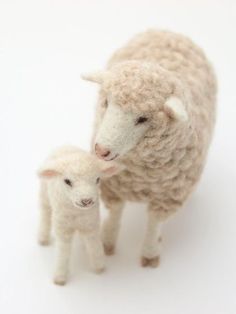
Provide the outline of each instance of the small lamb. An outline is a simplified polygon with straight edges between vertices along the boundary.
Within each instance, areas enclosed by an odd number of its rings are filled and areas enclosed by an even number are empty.
[[[75,231],[79,231],[85,243],[85,246],[88,252],[92,269],[98,273],[104,271],[104,252],[102,243],[100,239],[99,197],[98,192],[98,184],[101,177],[111,176],[120,170],[118,165],[114,163],[109,163],[99,160],[94,156],[75,147],[64,147],[59,149],[51,155],[40,169],[38,173],[41,179],[40,200],[41,214],[38,240],[41,245],[48,245],[50,240],[51,222],[54,228],[56,240],[56,266],[54,278],[54,283],[60,285],[65,285],[67,278],[72,240]]]

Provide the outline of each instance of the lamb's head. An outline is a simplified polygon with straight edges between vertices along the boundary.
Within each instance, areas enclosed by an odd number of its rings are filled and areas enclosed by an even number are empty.
[[[83,151],[79,150],[76,152],[64,154],[55,158],[49,158],[40,169],[38,173],[41,179],[48,180],[52,186],[55,196],[62,202],[72,208],[76,207],[82,209],[87,209],[94,205],[98,199],[98,185],[101,177],[108,177],[113,175],[122,170],[122,166],[112,162],[110,163],[100,160],[95,156]]]
[[[170,72],[155,64],[151,63],[136,61],[128,61],[119,63],[106,71],[83,76],[84,79],[92,81],[101,84],[101,105],[104,109],[104,116],[97,132],[94,144],[95,151],[98,157],[105,160],[112,160],[125,154],[132,149],[139,143],[149,130],[158,127],[163,121],[173,123],[187,120],[186,106],[181,99],[182,95],[182,91],[181,84],[177,78],[173,76]]]

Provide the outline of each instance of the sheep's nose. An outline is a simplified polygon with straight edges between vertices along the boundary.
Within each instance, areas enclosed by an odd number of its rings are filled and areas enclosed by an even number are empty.
[[[88,199],[82,199],[81,202],[84,206],[87,206],[92,204],[93,202],[94,201],[90,198]]]
[[[95,151],[98,157],[103,158],[107,157],[109,156],[111,152],[110,151],[99,144],[96,143],[95,146]]]

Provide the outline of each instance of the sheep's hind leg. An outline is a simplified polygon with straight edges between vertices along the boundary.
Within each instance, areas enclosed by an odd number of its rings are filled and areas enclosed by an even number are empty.
[[[124,205],[124,202],[120,200],[116,200],[116,201],[110,203],[108,207],[109,207],[109,214],[103,225],[102,232],[102,239],[104,247],[105,254],[108,255],[113,255],[115,251],[115,248],[119,231],[120,227],[120,222]]]
[[[159,216],[157,211],[150,206],[148,210],[148,219],[142,252],[141,265],[144,267],[153,267],[153,268],[158,266],[160,261],[161,245],[161,231],[163,223],[163,222],[159,220]]]

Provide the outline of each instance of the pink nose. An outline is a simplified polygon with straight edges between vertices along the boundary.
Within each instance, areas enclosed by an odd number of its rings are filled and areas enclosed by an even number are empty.
[[[108,157],[110,155],[110,151],[105,148],[102,146],[96,143],[95,146],[95,151],[98,157],[105,158],[103,157]]]

